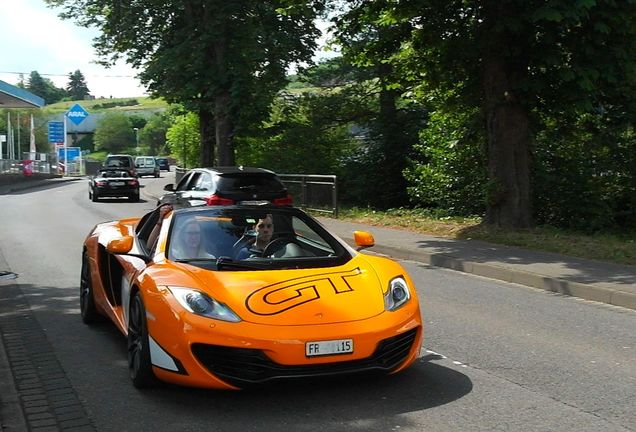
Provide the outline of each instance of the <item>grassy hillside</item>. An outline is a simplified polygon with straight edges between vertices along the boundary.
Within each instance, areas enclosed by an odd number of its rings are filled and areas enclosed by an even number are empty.
[[[79,103],[83,108],[90,112],[101,112],[115,110],[124,111],[156,110],[158,109],[167,108],[168,104],[162,99],[155,99],[148,97],[133,97],[129,98],[104,98],[91,100],[71,101],[60,102],[45,106],[42,110],[47,113],[53,114],[66,112],[74,105]]]

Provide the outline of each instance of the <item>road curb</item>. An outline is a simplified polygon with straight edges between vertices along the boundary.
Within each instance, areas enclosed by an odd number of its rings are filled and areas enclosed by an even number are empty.
[[[395,258],[415,261],[438,267],[441,267],[502,281],[514,283],[561,294],[636,310],[636,294],[598,286],[569,281],[562,279],[489,264],[474,262],[443,254],[431,254],[420,251],[416,252],[411,250],[375,244],[371,251]],[[346,242],[353,247],[355,247],[354,241],[346,239]]]
[[[10,194],[13,193],[23,191],[23,190],[34,189],[45,186],[50,186],[59,183],[82,180],[86,177],[57,177],[57,178],[37,180],[27,180],[20,182],[7,185],[0,185],[0,195]]]

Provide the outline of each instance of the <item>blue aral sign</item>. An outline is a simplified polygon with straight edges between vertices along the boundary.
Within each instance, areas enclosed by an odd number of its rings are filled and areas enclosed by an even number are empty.
[[[64,126],[63,122],[59,121],[49,121],[48,124],[48,141],[51,143],[64,143]]]
[[[88,117],[88,112],[78,104],[76,104],[67,111],[66,115],[74,124],[79,125],[82,121]]]

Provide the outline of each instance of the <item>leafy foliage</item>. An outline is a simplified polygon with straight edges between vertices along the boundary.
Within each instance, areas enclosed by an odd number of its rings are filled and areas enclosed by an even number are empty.
[[[414,146],[417,153],[410,167],[404,171],[410,185],[408,190],[412,203],[417,207],[442,209],[448,214],[458,216],[483,215],[485,210],[484,192],[487,182],[487,174],[485,168],[485,154],[482,121],[478,110],[455,110],[448,112],[441,107],[430,114],[427,127],[420,133],[420,143]]]
[[[146,124],[140,131],[140,142],[145,154],[154,155],[163,155],[169,153],[166,136],[168,130],[172,124],[173,118],[168,114],[161,113],[153,115]]]
[[[217,155],[221,164],[230,165],[234,163],[233,137],[243,129],[266,117],[268,106],[276,91],[286,85],[285,70],[291,62],[310,61],[318,33],[313,21],[323,7],[321,1],[308,2],[297,0],[236,1],[206,0],[172,0],[159,4],[152,0],[143,0],[125,4],[117,0],[47,0],[48,4],[65,7],[62,17],[76,19],[81,25],[97,27],[101,32],[94,44],[107,63],[123,56],[131,65],[142,68],[141,79],[153,94],[163,96],[169,103],[182,103],[187,110],[199,113],[201,124],[202,164],[212,164],[214,133],[217,138]]]
[[[47,104],[53,103],[61,100],[66,94],[65,90],[56,87],[51,80],[42,77],[37,71],[32,71],[25,88],[32,93],[43,98]]]
[[[177,116],[173,124],[169,128],[166,133],[167,143],[171,153],[177,157],[180,162],[182,168],[190,168],[200,166],[199,161],[200,148],[199,131],[200,123],[197,115],[191,112],[184,115]]]
[[[544,118],[545,128],[537,137],[535,185],[536,203],[535,216],[538,223],[589,232],[603,231],[611,227],[636,228],[636,138],[631,124],[621,123],[605,114],[588,114],[573,119],[559,118]]]
[[[273,102],[270,120],[264,123],[259,135],[241,139],[238,146],[238,164],[262,166],[279,172],[292,173],[333,174],[338,170],[341,159],[351,148],[352,140],[348,133],[347,124],[338,122],[333,116],[333,99],[329,95],[308,93],[297,95],[283,94]]]
[[[136,139],[134,130],[128,116],[122,113],[114,112],[108,112],[103,117],[97,126],[94,136],[95,151],[103,150],[112,153],[125,153],[136,146]]]

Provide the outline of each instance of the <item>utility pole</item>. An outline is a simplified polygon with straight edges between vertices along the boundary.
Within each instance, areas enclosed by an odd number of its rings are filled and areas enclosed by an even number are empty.
[[[182,118],[182,132],[183,152],[183,168],[186,169],[186,127],[185,114]]]
[[[139,155],[140,150],[139,143],[139,128],[137,127],[132,128],[134,129],[136,138],[136,147],[135,152],[136,150],[136,155]]]

